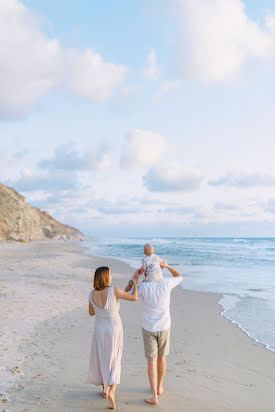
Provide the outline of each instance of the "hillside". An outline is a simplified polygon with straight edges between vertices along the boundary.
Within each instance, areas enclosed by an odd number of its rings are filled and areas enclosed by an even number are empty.
[[[74,239],[85,239],[82,233],[76,229],[70,226],[62,224],[49,215],[49,213],[33,207],[27,203],[26,199],[12,188],[4,185],[0,183],[0,240],[9,240],[20,241],[32,239],[32,240],[55,239],[73,240]]]

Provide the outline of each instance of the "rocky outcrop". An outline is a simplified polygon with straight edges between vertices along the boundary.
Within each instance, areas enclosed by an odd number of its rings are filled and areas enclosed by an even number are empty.
[[[26,199],[12,188],[4,185],[0,183],[0,240],[26,241],[30,239],[34,240],[51,239],[61,239],[68,240],[79,239],[83,240],[84,238],[83,234],[76,229],[70,226],[62,224],[51,217],[49,213],[33,207],[27,203]]]

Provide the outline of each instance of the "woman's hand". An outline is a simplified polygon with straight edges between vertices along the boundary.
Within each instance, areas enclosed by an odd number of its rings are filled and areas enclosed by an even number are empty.
[[[160,265],[162,269],[165,268],[167,268],[169,266],[165,260],[162,260],[161,264]]]

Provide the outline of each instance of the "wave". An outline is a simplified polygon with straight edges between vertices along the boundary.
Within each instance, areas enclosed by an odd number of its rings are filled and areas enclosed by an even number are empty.
[[[227,318],[231,323],[235,324],[251,338],[255,341],[265,346],[270,351],[275,352],[275,337],[272,333],[274,321],[272,316],[274,304],[273,299],[267,300],[260,297],[253,297],[248,295],[238,296],[234,296],[226,294],[223,294],[223,297],[219,300],[219,304],[225,309],[221,313],[221,315]],[[259,320],[253,318],[253,313],[257,312]],[[255,320],[251,323],[252,318]]]
[[[267,350],[271,351],[275,353],[275,345],[273,348],[273,345],[269,344],[266,343],[261,341],[254,336],[246,329],[245,329],[241,323],[242,322],[238,322],[226,314],[226,312],[230,309],[226,309],[221,312],[221,315],[225,317],[232,323],[238,326],[248,337],[252,339],[256,342],[260,344],[265,346]],[[222,305],[220,302],[221,302],[222,298],[218,303]]]
[[[108,256],[120,259],[127,262],[133,267],[139,264],[143,256],[143,245],[148,242],[153,243],[157,254],[166,259],[172,266],[176,266],[185,276],[185,289],[219,293],[224,294],[220,302],[223,307],[223,315],[246,332],[248,336],[252,337],[257,341],[258,336],[263,336],[265,342],[258,341],[269,349],[274,350],[275,345],[269,343],[273,339],[273,335],[268,334],[268,325],[264,322],[260,322],[266,318],[257,311],[258,306],[262,307],[264,301],[271,307],[267,311],[267,319],[273,308],[275,300],[274,276],[275,270],[275,239],[223,238],[184,238],[176,237],[160,238],[155,237],[151,238],[103,238],[86,243],[90,252],[95,255]],[[245,298],[258,299],[249,303],[249,307],[255,312],[255,319],[248,324],[248,308],[242,308],[244,301],[248,302]]]
[[[254,292],[261,292],[265,291],[265,289],[257,288],[249,288],[246,290]]]

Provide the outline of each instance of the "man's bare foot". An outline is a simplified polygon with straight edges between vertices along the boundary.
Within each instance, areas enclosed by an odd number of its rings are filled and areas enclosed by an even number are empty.
[[[158,405],[158,401],[157,397],[151,396],[153,397],[147,398],[146,397],[145,402],[152,405]]]
[[[110,409],[116,409],[116,406],[114,396],[111,394],[109,394],[108,396],[109,402],[110,400],[108,407]]]
[[[163,387],[161,388],[157,391],[158,396],[159,395],[162,395],[164,391]]]

